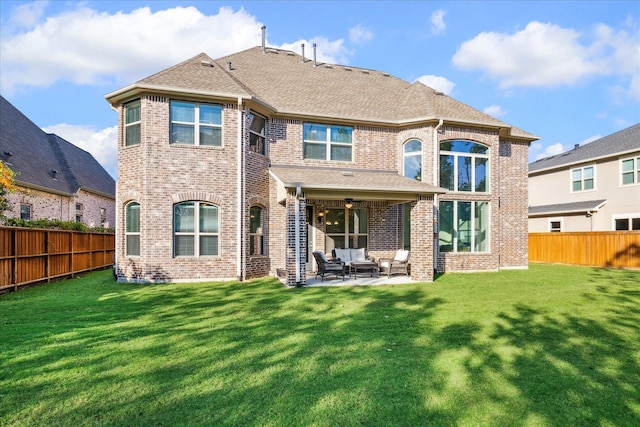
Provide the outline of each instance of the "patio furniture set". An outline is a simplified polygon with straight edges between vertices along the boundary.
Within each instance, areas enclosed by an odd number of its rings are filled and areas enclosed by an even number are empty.
[[[313,255],[316,261],[317,266],[316,277],[320,276],[322,282],[326,276],[331,275],[339,277],[344,281],[346,277],[352,277],[356,280],[359,272],[362,275],[368,273],[370,277],[379,277],[381,272],[389,277],[395,274],[401,274],[408,275],[408,264],[410,253],[408,250],[398,250],[393,259],[380,258],[377,262],[371,258],[366,256],[365,249],[361,248],[353,249],[334,249],[332,252],[332,258],[328,259],[323,251],[314,251]]]

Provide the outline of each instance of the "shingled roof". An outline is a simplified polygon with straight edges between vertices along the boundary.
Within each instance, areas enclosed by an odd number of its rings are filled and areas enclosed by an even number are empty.
[[[578,146],[571,150],[563,153],[538,160],[529,164],[529,173],[577,164],[593,160],[615,156],[635,151],[640,150],[640,124],[637,124],[607,136],[584,145]]]
[[[356,67],[314,62],[291,51],[269,48],[255,47],[214,60],[203,53],[105,96],[113,104],[118,103],[132,91],[189,92],[195,95],[204,95],[233,98],[241,97],[262,104],[277,115],[347,120],[355,122],[376,123],[391,125],[402,125],[442,119],[449,122],[464,123],[503,129],[503,133],[518,138],[532,140],[539,139],[530,133],[514,127],[418,82],[411,83],[384,72]]]
[[[60,194],[72,195],[83,189],[115,199],[115,181],[95,159],[92,155],[54,134],[48,134],[43,131],[10,103],[0,95],[0,158],[7,163],[10,168],[17,173],[16,179],[18,183]]]

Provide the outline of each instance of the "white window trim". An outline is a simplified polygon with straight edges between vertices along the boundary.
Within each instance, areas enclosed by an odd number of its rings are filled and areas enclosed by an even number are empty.
[[[248,114],[250,116],[259,117],[263,119],[265,124],[264,128],[264,132],[262,134],[254,131],[247,125],[249,133],[256,135],[264,140],[264,152],[255,151],[251,149],[250,144],[250,140],[248,150],[251,152],[265,156],[268,155],[267,148],[268,150],[267,143],[267,131],[268,121],[266,117],[262,115],[258,114],[251,110]]]
[[[570,170],[569,177],[570,193],[586,193],[598,190],[597,189],[597,169],[595,164],[590,164],[582,166],[571,168]],[[582,190],[574,190],[573,187],[574,180],[573,179],[573,172],[577,170],[581,170],[583,175],[586,168],[593,168],[593,189],[584,190],[584,182],[585,178],[583,177],[580,179]]]
[[[487,145],[488,150],[487,154],[467,153],[452,151],[446,151],[440,150],[438,158],[438,167],[441,168],[440,159],[440,155],[453,156],[454,158],[454,187],[453,192],[466,194],[467,193],[487,194],[490,193],[490,165],[491,163],[489,153],[490,149]],[[470,157],[474,158],[474,166],[475,164],[475,158],[479,158],[486,159],[486,184],[485,182],[486,190],[485,192],[475,190],[475,181],[476,167],[472,168],[471,179],[472,186],[471,187],[471,191],[467,191],[459,190],[458,185],[458,157]],[[475,141],[469,141],[477,144],[487,146]],[[445,142],[444,140],[439,143]]]
[[[173,254],[174,258],[214,258],[220,256],[220,232],[221,228],[220,219],[220,206],[208,202],[200,201],[183,201],[174,204],[172,207],[173,211],[172,214],[175,215],[175,205],[186,203],[194,203],[194,232],[179,232],[175,231],[175,219],[172,218],[174,222],[173,227]],[[200,232],[200,205],[202,204],[214,206],[218,209],[218,233],[210,232]],[[176,255],[176,236],[194,236],[194,251],[193,255]],[[217,255],[202,255],[200,252],[200,236],[217,236],[218,240]]]
[[[141,129],[141,119],[142,117],[141,104],[140,100],[136,100],[124,105],[124,143],[125,147],[140,145],[142,137],[140,134],[140,141],[135,143],[127,144],[127,127],[139,126]],[[131,123],[127,123],[127,109],[131,107],[137,105],[140,110],[140,120]]]
[[[222,124],[224,120],[223,116],[224,112],[223,105],[186,101],[176,99],[170,101],[170,105],[169,109],[170,113],[170,128],[169,132],[171,133],[171,128],[173,124],[194,126],[194,144],[180,143],[170,143],[171,145],[188,146],[200,146],[210,148],[220,148],[224,146],[224,130]],[[221,137],[220,145],[200,145],[200,113],[199,115],[200,105],[215,106],[220,108],[221,112],[221,124],[203,124],[202,127],[207,128],[213,128],[220,129]],[[171,120],[171,102],[177,102],[194,105],[194,122],[175,121]],[[171,142],[171,134],[168,136]]]
[[[403,176],[407,178],[405,169],[406,161],[407,157],[420,157],[420,166],[421,164],[420,177],[421,177],[420,181],[422,181],[422,177],[424,177],[424,168],[423,143],[421,139],[415,138],[411,138],[407,140],[402,144],[402,160]],[[420,142],[420,151],[413,151],[407,153],[405,150],[406,144],[414,140]]]
[[[563,232],[564,230],[564,223],[563,218],[559,218],[555,217],[553,218],[548,218],[547,229],[548,232]],[[552,228],[552,222],[559,222],[560,224],[560,229],[557,231],[553,231]]]
[[[486,235],[487,245],[487,249],[484,251],[475,251],[475,226],[476,218],[474,213],[471,217],[471,242],[470,246],[473,250],[466,252],[462,251],[458,251],[458,247],[459,231],[456,225],[453,230],[453,250],[449,252],[440,252],[439,235],[437,247],[439,253],[445,254],[449,253],[466,254],[487,254],[491,253],[491,234],[492,212],[492,203],[488,200],[446,200],[454,203],[453,216],[453,223],[458,224],[458,211],[457,204],[463,202],[471,202],[472,212],[475,212],[475,203],[488,203],[488,212],[489,222]],[[440,231],[440,227],[438,224],[438,235]]]
[[[620,187],[630,187],[640,185],[640,179],[638,179],[638,174],[640,170],[640,155],[629,156],[631,157],[620,158],[619,163],[619,183]],[[630,184],[623,184],[623,161],[633,160],[634,162],[633,177],[634,175],[634,182]]]
[[[314,160],[340,162],[353,162],[354,130],[353,126],[345,126],[333,124],[314,123],[310,122],[304,122],[302,127],[303,137],[303,145],[310,144],[318,145],[323,144],[326,146],[326,152],[325,159],[303,158],[303,160]],[[311,140],[304,139],[304,129],[305,125],[325,126],[326,130],[326,135],[327,137],[325,141]],[[334,127],[342,127],[351,129],[351,136],[352,138],[351,143],[336,142],[331,140],[331,128]],[[331,159],[331,148],[334,146],[351,147],[351,160],[337,160]],[[303,157],[304,155],[304,147],[303,149]]]
[[[134,204],[138,205],[139,213],[139,222],[141,220],[140,216],[141,206],[139,202],[131,201],[125,204],[124,214],[125,218],[124,225],[124,231],[125,237],[124,241],[125,249],[125,253],[124,251],[126,257],[140,257],[140,254],[136,255],[132,255],[128,253],[127,236],[138,236],[138,243],[141,247],[141,231],[135,232],[131,232],[127,231],[128,226],[127,215],[127,209],[130,205]],[[140,231],[140,222],[137,227]]]
[[[632,219],[635,219],[640,218],[640,213],[629,213],[625,214],[618,214],[612,215],[611,220],[611,229],[612,231],[616,231],[615,222],[619,219],[628,219],[629,221],[630,228],[631,226]]]

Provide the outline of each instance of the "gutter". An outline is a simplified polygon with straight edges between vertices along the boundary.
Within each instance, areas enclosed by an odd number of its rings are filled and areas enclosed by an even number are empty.
[[[236,275],[238,281],[242,281],[244,274],[244,259],[243,255],[244,249],[243,228],[244,220],[243,197],[243,176],[242,172],[243,168],[243,146],[242,135],[243,125],[242,116],[243,118],[242,109],[243,101],[242,97],[237,97],[238,106],[237,149],[237,208],[238,212],[237,223],[237,243],[236,254],[237,262]]]

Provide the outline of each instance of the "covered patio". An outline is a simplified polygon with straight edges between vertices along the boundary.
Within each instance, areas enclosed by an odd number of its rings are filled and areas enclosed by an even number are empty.
[[[331,251],[336,248],[365,248],[369,257],[375,260],[382,258],[392,258],[398,249],[411,248],[411,277],[404,276],[404,280],[432,281],[434,272],[434,195],[446,193],[446,190],[421,181],[400,176],[395,171],[333,168],[302,166],[284,166],[272,165],[269,172],[275,181],[278,202],[287,207],[287,235],[286,286],[314,285],[312,278],[316,269],[311,252],[318,249],[331,257]],[[381,283],[391,280],[381,276]]]

